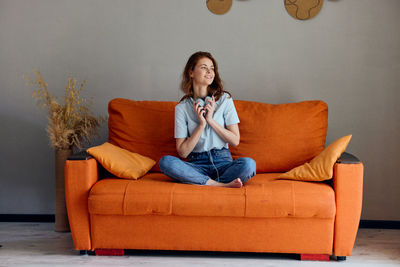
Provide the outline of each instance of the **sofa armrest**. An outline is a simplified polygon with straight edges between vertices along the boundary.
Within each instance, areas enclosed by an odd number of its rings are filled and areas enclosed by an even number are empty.
[[[65,193],[66,203],[69,221],[74,244],[76,250],[92,250],[90,231],[90,219],[88,209],[88,199],[89,193],[93,185],[98,181],[99,177],[98,166],[97,161],[93,158],[88,158],[79,160],[77,155],[74,159],[69,158],[65,164]]]
[[[336,162],[336,163],[349,164],[357,164],[361,162],[357,157],[349,153],[345,152],[343,152],[339,158]]]
[[[364,167],[361,161],[351,154],[344,152],[334,166],[333,183],[333,187],[335,191],[336,209],[334,244],[334,254],[337,256],[350,256],[354,245],[358,229],[361,214],[362,204],[363,182],[363,177]]]
[[[77,153],[75,153],[73,154],[68,157],[67,160],[87,160],[91,158],[91,155],[85,150]]]

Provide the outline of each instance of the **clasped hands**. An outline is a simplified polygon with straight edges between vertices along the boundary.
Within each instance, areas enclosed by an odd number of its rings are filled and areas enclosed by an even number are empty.
[[[206,104],[205,102],[204,108],[201,104],[201,102],[194,102],[193,104],[193,108],[199,120],[201,125],[207,125],[205,124],[211,120],[212,120],[214,111],[215,111],[215,98],[213,95],[211,99],[210,98],[206,99]]]

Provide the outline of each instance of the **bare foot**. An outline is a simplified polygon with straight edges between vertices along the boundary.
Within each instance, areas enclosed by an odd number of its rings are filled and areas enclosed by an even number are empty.
[[[231,182],[226,184],[227,187],[236,188],[240,188],[244,185],[243,184],[240,178],[237,178]]]
[[[244,185],[243,184],[240,179],[241,178],[237,178],[231,182],[227,183],[223,183],[217,182],[211,179],[208,180],[206,184],[206,185],[213,186],[225,187],[232,188],[240,188]]]

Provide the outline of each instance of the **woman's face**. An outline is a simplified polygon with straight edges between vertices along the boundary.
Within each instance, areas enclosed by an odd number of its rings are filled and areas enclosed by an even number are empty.
[[[206,57],[204,57],[199,60],[193,70],[194,71],[190,71],[190,76],[193,80],[193,86],[194,88],[198,87],[202,87],[206,89],[213,81],[215,76],[214,67],[212,60]],[[207,90],[204,91],[206,92],[195,92],[195,94],[199,97],[203,97],[207,96]]]

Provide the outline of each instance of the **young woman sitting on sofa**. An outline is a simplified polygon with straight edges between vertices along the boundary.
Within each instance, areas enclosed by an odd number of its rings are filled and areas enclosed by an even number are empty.
[[[256,162],[250,158],[240,158],[233,161],[228,145],[237,146],[241,140],[238,125],[239,119],[230,93],[223,90],[223,86],[218,71],[217,61],[207,52],[197,52],[190,57],[184,69],[181,85],[181,89],[185,94],[175,108],[175,130],[176,146],[179,157],[188,158],[187,162],[173,156],[163,156],[159,162],[160,170],[168,176],[183,183],[226,187],[239,188],[252,177],[256,174]]]

